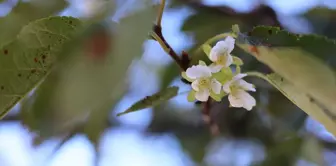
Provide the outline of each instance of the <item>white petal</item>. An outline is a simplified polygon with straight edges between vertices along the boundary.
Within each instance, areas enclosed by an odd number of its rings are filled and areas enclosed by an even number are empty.
[[[213,47],[210,52],[209,57],[209,58],[212,62],[216,62],[218,58],[218,55],[220,55],[220,53],[218,49],[218,48]]]
[[[229,67],[233,62],[233,57],[229,54],[227,54],[226,59],[225,67]]]
[[[248,75],[246,74],[238,73],[240,74],[235,75],[232,80],[235,81],[239,80],[245,77],[246,76]]]
[[[221,83],[215,79],[212,79],[211,82],[211,87],[212,91],[216,94],[220,94],[221,88]]]
[[[242,107],[248,110],[250,110],[256,105],[256,101],[250,94],[243,90],[237,90],[233,92],[235,93],[231,93],[228,98],[230,98],[229,99],[231,106],[239,108]]]
[[[229,94],[228,99],[230,103],[231,106],[234,107],[238,108],[243,107],[243,103],[240,98],[238,98],[232,94]]]
[[[212,73],[216,73],[220,71],[224,66],[220,65],[215,65],[217,64],[212,63],[209,67]]]
[[[196,80],[192,82],[191,86],[193,90],[198,91],[199,91],[199,80]]]
[[[212,62],[216,62],[218,58],[218,56],[223,55],[221,54],[226,54],[228,51],[227,50],[225,41],[221,41],[217,42],[215,46],[211,49],[209,56],[209,58]]]
[[[225,44],[225,49],[226,47],[227,51],[228,54],[231,53],[234,48],[235,40],[233,37],[229,36],[225,38],[227,39],[224,40]]]
[[[242,79],[238,80],[234,83],[236,84],[241,88],[246,91],[251,91],[255,92],[257,90],[255,89],[253,84],[249,83]]]
[[[196,79],[202,77],[210,77],[211,75],[211,69],[210,71],[209,67],[201,65],[194,65],[192,66],[186,70],[186,73],[187,77],[188,77],[192,79]]]
[[[207,89],[200,91],[196,92],[195,97],[197,100],[202,101],[204,102],[208,100],[210,94],[208,89]]]
[[[226,93],[230,93],[231,91],[230,87],[233,81],[231,80],[227,82],[223,85],[223,91]]]

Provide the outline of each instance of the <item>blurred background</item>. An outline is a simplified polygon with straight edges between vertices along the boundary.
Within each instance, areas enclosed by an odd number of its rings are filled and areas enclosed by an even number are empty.
[[[217,136],[210,135],[209,128],[201,119],[201,107],[197,104],[187,102],[186,97],[189,87],[180,80],[178,67],[154,40],[143,40],[154,22],[157,8],[138,0],[14,0],[0,0],[0,44],[13,39],[20,29],[30,21],[54,15],[78,17],[92,24],[80,36],[66,44],[71,49],[63,52],[58,65],[38,89],[15,107],[0,123],[0,166],[159,166],[248,166],[252,165],[273,166],[312,166],[317,165],[336,166],[336,142],[334,137],[319,123],[310,118],[275,89],[262,80],[247,79],[257,85],[257,92],[252,94],[257,100],[257,106],[250,112],[243,109],[229,108],[227,100],[214,104],[211,108],[211,116],[219,126],[221,134]],[[254,26],[259,25],[278,26],[293,33],[306,34],[314,33],[336,38],[336,0],[169,0],[162,19],[163,36],[179,54],[184,50],[191,53],[200,43],[217,34],[230,31],[232,24],[238,24],[243,32],[251,31]],[[179,95],[168,102],[156,107],[117,117],[116,113],[122,112],[139,99],[172,85],[180,86]],[[235,50],[234,54],[245,60],[243,71],[254,70],[270,72],[268,68],[240,50]],[[89,57],[89,67],[81,68],[77,63],[78,57]],[[122,24],[121,18],[126,18],[129,22]],[[107,68],[98,68],[102,64],[107,64]],[[73,71],[69,66],[77,66]]]

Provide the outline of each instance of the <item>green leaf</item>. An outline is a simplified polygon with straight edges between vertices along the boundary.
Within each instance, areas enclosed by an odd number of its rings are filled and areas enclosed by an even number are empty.
[[[187,99],[189,102],[192,102],[196,100],[195,97],[196,90],[195,92],[195,90],[191,90],[188,94]]]
[[[312,102],[318,105],[323,114],[328,114],[330,121],[336,121],[336,77],[335,73],[336,65],[336,59],[334,55],[336,52],[336,48],[335,41],[326,38],[322,36],[312,35],[295,35],[288,32],[279,30],[279,28],[269,27],[256,27],[250,34],[254,39],[259,37],[259,42],[265,43],[272,46],[270,47],[261,45],[255,46],[248,44],[237,43],[238,46],[255,57],[259,61],[269,66],[273,71],[286,79],[301,92],[306,94]],[[323,119],[319,118],[321,123],[326,124]],[[250,43],[256,42],[248,38],[247,38]],[[336,131],[329,127],[332,133]],[[314,115],[318,117],[323,115]]]
[[[335,73],[330,67],[326,65],[320,60],[313,56],[309,53],[298,48],[272,48],[272,49],[262,46],[257,47],[259,53],[249,52],[253,55],[256,56],[258,60],[266,64],[277,73],[282,76],[286,79],[290,81],[293,85],[310,96],[324,107],[336,117],[336,90],[335,86],[336,80]],[[249,51],[249,45],[240,45],[244,50]]]
[[[112,97],[120,95],[128,85],[125,83],[127,76],[129,67],[135,59],[143,54],[143,44],[146,39],[148,34],[152,29],[152,24],[155,19],[157,11],[153,6],[146,4],[145,4],[144,0],[136,2],[141,4],[141,9],[137,9],[130,14],[122,18],[117,25],[111,24],[110,29],[116,32],[113,36],[112,41],[109,45],[106,46],[110,52],[103,61],[95,61],[83,50],[83,46],[79,46],[68,55],[69,59],[61,69],[62,80],[60,80],[60,85],[56,88],[59,88],[55,96],[57,103],[57,108],[62,111],[57,111],[58,117],[64,117],[59,119],[61,122],[65,120],[69,122],[68,124],[73,123],[75,119],[87,114],[87,111],[97,108],[105,103],[105,101]],[[132,45],[132,49],[129,49],[128,45]]]
[[[16,39],[0,48],[1,51],[0,56],[0,117],[2,117],[20,100],[29,92],[41,82],[49,72],[52,65],[55,60],[57,52],[61,50],[63,44],[71,38],[78,28],[77,28],[81,23],[78,19],[70,17],[51,17],[32,22],[24,27],[18,35]]]
[[[204,52],[207,56],[210,56],[210,52],[212,48],[209,44],[204,44],[203,43],[202,48]]]
[[[324,125],[328,131],[336,135],[336,122],[334,118],[333,113],[326,109],[317,102],[306,92],[301,90],[295,86],[288,80],[284,78],[277,74],[273,73],[266,76],[265,76],[258,74],[257,73],[258,77],[261,77],[265,79],[269,82],[283,94],[291,101],[310,116]]]
[[[156,93],[151,96],[148,96],[132,105],[132,106],[125,111],[121,113],[117,114],[117,116],[120,116],[128,113],[138,111],[147,108],[156,106],[165,102],[174,97],[178,94],[178,87],[172,86],[174,87],[169,87],[165,89],[162,91]]]

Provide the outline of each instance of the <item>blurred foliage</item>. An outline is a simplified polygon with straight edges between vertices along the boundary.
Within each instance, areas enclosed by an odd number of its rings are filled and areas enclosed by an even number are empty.
[[[127,78],[129,66],[143,54],[143,44],[152,28],[156,15],[157,5],[148,5],[149,0],[137,1],[126,13],[124,7],[126,1],[109,1],[110,8],[100,4],[88,18],[78,18],[83,26],[71,32],[71,37],[66,35],[62,25],[62,18],[70,21],[68,17],[54,17],[67,6],[67,1],[57,0],[44,1],[40,0],[31,1],[19,1],[7,16],[0,18],[0,44],[2,52],[0,52],[0,83],[11,80],[5,84],[11,85],[16,81],[19,73],[10,74],[11,79],[4,79],[3,68],[11,65],[13,71],[19,71],[13,63],[20,63],[27,68],[41,68],[43,64],[47,64],[50,72],[31,78],[22,88],[22,93],[18,93],[22,99],[20,113],[10,113],[1,122],[13,121],[20,122],[32,132],[36,134],[35,145],[39,145],[49,139],[56,138],[60,139],[60,145],[56,147],[55,152],[67,141],[77,134],[85,134],[94,145],[97,158],[95,162],[97,165],[100,154],[99,149],[101,137],[107,129],[119,126],[118,120],[115,116],[111,116],[116,105],[127,92],[129,83]],[[184,151],[197,163],[201,165],[212,165],[205,159],[210,155],[214,155],[210,148],[213,142],[221,138],[225,138],[239,144],[241,140],[260,144],[264,150],[265,154],[264,160],[256,160],[261,154],[252,154],[255,158],[254,165],[295,165],[300,158],[321,165],[325,165],[321,151],[325,149],[335,151],[335,142],[326,141],[308,133],[304,126],[307,115],[290,101],[283,94],[261,79],[248,77],[248,81],[257,85],[257,92],[253,94],[257,101],[257,107],[248,113],[245,109],[230,108],[227,100],[211,104],[211,117],[219,127],[221,134],[216,137],[212,136],[207,125],[202,121],[201,114],[202,106],[195,102],[195,107],[190,108],[180,107],[171,103],[156,105],[152,113],[153,119],[145,132],[149,135],[159,135],[169,133],[175,135]],[[243,40],[247,38],[256,45],[269,44],[273,47],[284,46],[299,46],[306,51],[316,55],[330,66],[335,67],[336,62],[332,55],[335,48],[332,43],[324,43],[322,38],[297,42],[297,35],[284,35],[285,31],[256,28],[252,30],[257,25],[279,26],[282,30],[286,28],[277,18],[278,14],[272,8],[262,5],[246,13],[239,13],[226,6],[207,6],[196,0],[173,0],[167,9],[178,9],[182,7],[188,7],[194,10],[193,14],[185,20],[181,29],[185,33],[194,37],[193,46],[187,51],[193,60],[205,57],[203,52],[195,53],[196,48],[210,38],[220,33],[231,31],[232,24],[239,24],[241,31],[245,32],[249,37],[242,35]],[[336,36],[334,30],[334,11],[326,8],[311,9],[300,16],[308,19],[313,28],[313,32],[333,38]],[[244,60],[243,72],[253,70],[268,74],[273,72],[270,68],[259,62],[242,49],[237,47],[232,53]],[[159,73],[160,89],[165,90],[176,78],[180,78],[180,72],[176,64],[172,63],[161,69]],[[14,57],[30,57],[30,61],[19,61],[15,58],[3,55],[4,48],[19,41],[21,49],[17,49]],[[54,57],[49,61],[35,64],[34,58],[35,54],[34,49],[53,51],[47,55]],[[43,38],[46,33],[51,33],[55,42],[58,38],[67,39],[48,50],[49,37]],[[110,21],[109,17],[123,9],[119,22]],[[0,107],[9,102],[4,100],[5,95],[0,90]],[[240,149],[231,148],[232,154],[220,154],[221,157],[231,156]],[[27,94],[40,80],[44,82],[34,89],[34,93]],[[220,145],[227,145],[227,141],[220,141]],[[49,19],[56,19],[56,23],[51,21],[45,22]],[[290,88],[290,84],[278,84]],[[66,28],[70,22],[63,22]],[[27,35],[23,40],[19,37],[23,35]],[[36,23],[40,23],[39,27],[34,27]],[[313,111],[314,106],[307,106]],[[302,101],[295,96],[294,100]],[[73,23],[79,22],[76,18]]]
[[[8,42],[14,38],[24,25],[28,24],[28,23],[37,19],[43,18],[56,14],[62,10],[68,5],[67,1],[63,0],[51,0],[47,2],[43,0],[34,0],[25,2],[20,0],[12,9],[12,11],[5,17],[0,18],[0,46],[7,42]]]

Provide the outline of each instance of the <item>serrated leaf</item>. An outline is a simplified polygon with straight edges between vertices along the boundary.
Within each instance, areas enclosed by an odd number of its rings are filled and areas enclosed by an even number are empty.
[[[334,102],[336,99],[336,77],[335,73],[336,65],[336,59],[334,55],[336,52],[336,48],[335,41],[322,36],[312,35],[295,35],[288,32],[279,30],[279,28],[271,27],[264,27],[260,26],[255,28],[250,34],[252,37],[256,37],[262,40],[263,43],[257,43],[258,45],[242,44],[238,41],[237,45],[247,52],[253,55],[256,59],[270,67],[274,71],[283,77],[287,80],[300,91],[309,95],[310,100],[319,105],[320,111],[321,109],[326,113],[327,113],[331,121],[336,121],[336,103]],[[253,41],[248,38],[248,42],[253,43]],[[265,43],[270,46],[260,45]],[[322,124],[326,123],[319,119]]]
[[[240,47],[249,52],[256,57],[259,61],[264,63],[277,73],[282,76],[286,79],[290,81],[295,87],[311,96],[312,100],[314,100],[322,105],[336,119],[336,80],[335,73],[330,67],[326,65],[320,60],[313,56],[309,53],[298,48],[270,48],[263,46],[257,46],[258,53],[249,51],[249,45],[244,44],[240,44]]]
[[[291,101],[310,116],[324,125],[328,131],[336,135],[336,122],[330,112],[324,108],[318,103],[308,94],[295,86],[288,80],[284,78],[277,74],[273,73],[268,75],[264,78],[266,79]]]
[[[0,117],[3,117],[11,108],[40,82],[42,81],[49,72],[52,65],[56,58],[56,53],[59,52],[65,42],[72,38],[72,36],[76,31],[81,23],[78,19],[70,17],[58,17],[56,16],[35,21],[25,26],[18,35],[16,39],[0,48],[1,51],[0,56]]]
[[[132,105],[132,106],[125,111],[121,113],[117,114],[117,116],[120,116],[128,113],[138,111],[147,108],[156,106],[164,102],[165,102],[174,97],[178,94],[178,87],[172,86],[174,87],[169,87],[165,89],[150,96],[148,96]]]

